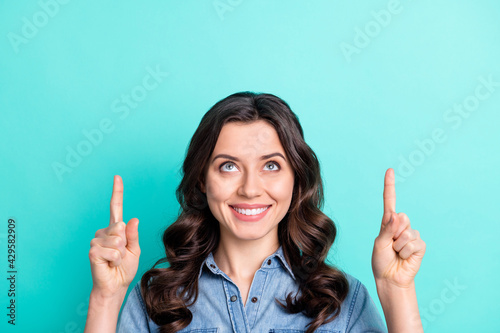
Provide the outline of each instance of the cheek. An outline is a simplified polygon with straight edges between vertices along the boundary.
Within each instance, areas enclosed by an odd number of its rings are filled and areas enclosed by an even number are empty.
[[[271,194],[276,201],[280,201],[288,204],[291,200],[293,193],[293,178],[290,177],[289,179],[282,179],[278,181],[270,183],[268,188]]]
[[[229,181],[222,179],[209,177],[206,182],[206,190],[207,200],[213,204],[216,204],[228,200],[232,192],[232,185]]]

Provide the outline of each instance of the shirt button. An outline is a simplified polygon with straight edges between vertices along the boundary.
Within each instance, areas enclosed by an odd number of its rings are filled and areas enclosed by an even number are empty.
[[[254,297],[250,300],[254,303],[256,303],[258,300],[258,298],[256,297]]]
[[[210,267],[215,268],[216,268],[216,266],[212,264],[210,264]]]
[[[232,295],[230,299],[233,303],[234,302],[237,300],[237,296],[233,295],[233,297]]]
[[[271,265],[271,261],[272,262],[270,258],[267,262],[268,265]]]

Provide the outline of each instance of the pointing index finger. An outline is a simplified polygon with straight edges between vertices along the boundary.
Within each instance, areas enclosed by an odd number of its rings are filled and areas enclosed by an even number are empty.
[[[121,177],[118,175],[114,175],[113,189],[110,206],[110,225],[114,223],[123,221],[123,183]]]
[[[384,217],[390,218],[390,213],[395,212],[396,206],[395,178],[393,168],[388,168],[385,174],[384,189],[383,193],[384,209]]]

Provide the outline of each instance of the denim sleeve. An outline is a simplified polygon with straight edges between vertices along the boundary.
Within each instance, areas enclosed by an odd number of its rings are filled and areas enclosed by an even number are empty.
[[[145,305],[140,292],[140,287],[139,282],[132,290],[128,296],[119,318],[116,333],[128,333],[137,332],[141,333],[146,332],[150,332],[147,313]]]
[[[349,310],[351,313],[346,332],[355,333],[361,332],[386,333],[387,329],[376,307],[365,286],[358,280],[354,286],[351,286],[355,288],[353,298]]]

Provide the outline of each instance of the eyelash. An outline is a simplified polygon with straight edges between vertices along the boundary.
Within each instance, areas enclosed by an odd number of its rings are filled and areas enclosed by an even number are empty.
[[[269,165],[267,164],[272,163],[277,166],[278,170],[281,170],[281,167],[279,163],[275,161],[271,160],[266,162],[265,165]],[[230,163],[235,164],[233,161],[226,161],[219,166],[219,170],[223,172],[225,172],[222,169],[225,165]],[[273,171],[275,170],[271,170],[269,171]]]

